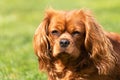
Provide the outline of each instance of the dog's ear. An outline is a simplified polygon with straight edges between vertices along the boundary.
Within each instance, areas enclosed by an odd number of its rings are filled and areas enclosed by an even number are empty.
[[[52,16],[53,12],[52,10],[48,10],[45,15],[45,16],[43,20],[40,24],[36,31],[35,30],[34,38],[33,42],[34,50],[37,56],[38,56],[40,69],[46,69],[50,61],[50,44],[48,34],[48,29],[50,22],[50,20]]]
[[[84,16],[84,20],[86,32],[85,41],[85,47],[90,56],[90,57],[93,61],[93,62],[96,66],[96,67],[98,70],[99,74],[107,74],[112,70],[115,65],[114,66],[115,62],[115,58],[113,54],[115,53],[113,49],[112,45],[108,38],[106,36],[103,30],[100,25],[96,22],[94,18],[91,14],[91,13],[87,11],[81,10],[82,16]]]

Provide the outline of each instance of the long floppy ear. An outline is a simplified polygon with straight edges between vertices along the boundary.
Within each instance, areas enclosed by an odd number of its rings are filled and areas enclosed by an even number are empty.
[[[49,10],[48,13],[47,11],[44,19],[36,30],[34,36],[33,44],[34,48],[34,50],[37,56],[38,56],[39,64],[40,69],[42,69],[46,70],[48,65],[50,64],[50,44],[48,36],[48,27],[49,25],[52,12],[53,11],[50,12]]]
[[[86,36],[85,39],[85,47],[89,54],[91,59],[93,60],[93,62],[98,70],[98,73],[102,75],[102,74],[106,74],[110,73],[115,66],[115,58],[114,53],[115,53],[112,46],[111,42],[109,40],[105,35],[103,30],[99,24],[98,24],[90,13],[88,12],[83,11],[85,19]]]

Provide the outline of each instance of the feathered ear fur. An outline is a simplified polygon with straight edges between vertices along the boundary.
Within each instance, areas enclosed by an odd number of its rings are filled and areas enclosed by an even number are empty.
[[[115,52],[114,51],[111,43],[107,37],[105,35],[103,30],[99,24],[98,24],[90,13],[83,10],[81,10],[82,15],[84,15],[85,24],[86,32],[85,45],[86,49],[88,52],[90,56],[90,57],[98,70],[98,73],[102,75],[102,74],[106,74],[110,73],[115,66],[115,55],[114,57]]]
[[[38,56],[39,64],[40,69],[46,69],[49,64],[50,60],[50,47],[48,35],[48,29],[50,21],[51,15],[52,17],[53,11],[52,10],[48,10],[46,13],[44,20],[43,20],[35,32],[34,36],[33,47],[34,45],[34,50],[37,56]]]

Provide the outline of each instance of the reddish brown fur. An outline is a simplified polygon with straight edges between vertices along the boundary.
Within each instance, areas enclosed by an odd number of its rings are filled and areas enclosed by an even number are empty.
[[[47,11],[44,19],[40,25],[37,29],[34,36],[34,49],[37,56],[38,56],[39,64],[41,70],[45,70],[48,74],[48,80],[120,80],[120,35],[119,35],[115,33],[109,33],[104,31],[101,27],[95,20],[91,13],[87,11],[82,9],[83,10],[75,10],[67,12],[68,11],[61,11],[49,10]],[[64,39],[70,42],[68,46],[66,47],[61,47],[60,45],[60,41],[62,40]]]

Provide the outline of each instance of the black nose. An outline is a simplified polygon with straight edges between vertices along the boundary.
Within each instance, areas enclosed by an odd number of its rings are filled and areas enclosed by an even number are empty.
[[[60,39],[60,46],[63,47],[67,47],[70,43],[70,41],[66,39],[62,39],[61,41]]]

